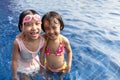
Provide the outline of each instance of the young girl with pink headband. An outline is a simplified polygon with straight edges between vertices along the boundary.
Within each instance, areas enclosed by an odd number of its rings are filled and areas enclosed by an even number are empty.
[[[41,18],[37,12],[33,10],[26,10],[22,12],[19,17],[19,25],[18,23],[19,31],[22,32],[18,35],[16,37],[14,41],[13,53],[12,56],[12,68],[13,76],[13,80],[18,80],[18,74],[17,76],[18,71],[20,73],[19,78],[21,80],[31,80],[29,79],[33,77],[29,76],[33,74],[33,73],[37,73],[40,69],[40,62],[38,53],[39,54],[44,53],[45,46],[44,48],[45,43],[44,38],[40,35],[41,29]]]

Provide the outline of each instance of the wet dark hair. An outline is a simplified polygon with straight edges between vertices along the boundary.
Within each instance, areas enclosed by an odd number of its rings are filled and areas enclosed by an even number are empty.
[[[50,24],[51,22],[51,17],[52,19],[55,18],[60,22],[60,30],[63,30],[64,26],[64,23],[60,14],[54,11],[51,11],[49,12],[44,15],[43,14],[42,21],[42,25],[41,26],[43,31],[45,32],[44,25],[44,20],[47,20]]]
[[[20,14],[19,19],[18,27],[20,32],[23,30],[21,30],[23,19],[24,17],[29,14],[38,14],[35,10],[29,9],[28,9],[24,11]]]

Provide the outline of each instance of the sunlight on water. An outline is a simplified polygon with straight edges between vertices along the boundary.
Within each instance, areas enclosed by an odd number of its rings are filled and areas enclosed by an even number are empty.
[[[120,44],[120,12],[120,1],[118,0],[63,0],[59,1],[53,0],[27,0],[23,1],[13,0],[2,0],[0,6],[0,11],[2,16],[0,16],[0,45],[0,72],[1,70],[0,77],[1,75],[0,80],[12,80],[11,64],[11,60],[12,50],[13,46],[12,43],[15,37],[19,32],[17,27],[19,14],[24,10],[29,8],[35,10],[39,12],[41,16],[47,12],[50,11],[55,11],[59,12],[62,16],[65,23],[65,27],[61,34],[65,35],[70,40],[73,52],[73,58],[72,67],[70,73],[66,74],[65,73],[64,80],[119,80],[120,78],[120,48],[119,50]],[[37,76],[37,80],[42,80],[41,76]]]

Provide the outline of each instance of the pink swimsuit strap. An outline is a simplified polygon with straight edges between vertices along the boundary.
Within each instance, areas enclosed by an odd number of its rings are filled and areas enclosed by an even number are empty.
[[[46,49],[45,54],[49,55],[52,54],[56,55],[57,56],[61,56],[63,51],[64,51],[64,47],[60,41],[60,44],[58,50],[54,51],[56,52],[54,53],[49,49],[51,48]]]

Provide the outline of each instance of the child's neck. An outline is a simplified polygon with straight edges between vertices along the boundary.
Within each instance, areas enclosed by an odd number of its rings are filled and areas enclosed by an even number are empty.
[[[40,37],[37,39],[32,39],[24,35],[23,39],[28,42],[34,42],[40,38]]]
[[[60,41],[60,36],[58,36],[57,39],[49,39],[50,42],[56,42]]]

